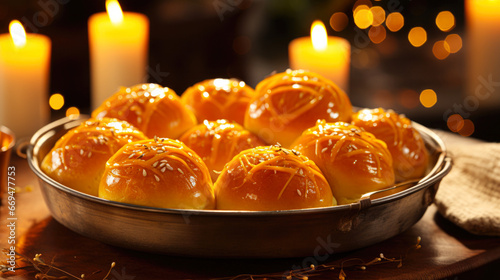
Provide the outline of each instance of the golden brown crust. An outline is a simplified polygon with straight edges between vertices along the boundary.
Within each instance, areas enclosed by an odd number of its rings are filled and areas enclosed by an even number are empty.
[[[213,121],[219,119],[226,119],[237,123],[243,126],[244,115],[251,99],[254,95],[254,89],[247,85],[242,81],[234,79],[209,79],[195,84],[187,89],[181,96],[181,100],[187,107],[193,111],[197,118],[199,123],[205,120]]]
[[[215,185],[217,201],[217,209],[226,210],[237,210],[266,211],[322,207],[336,205],[335,199],[332,195],[331,190],[325,178],[317,166],[312,161],[296,152],[277,146],[262,146],[243,151],[232,159],[224,168]]]
[[[181,209],[213,209],[215,205],[213,186],[207,167],[199,156],[193,151],[180,141],[164,138],[155,138],[131,143],[124,146],[107,161],[106,167],[99,186],[99,197],[120,202],[153,207]]]
[[[96,118],[109,117],[125,120],[144,132],[145,135],[151,138],[155,136],[173,138],[177,138],[188,129],[196,124],[196,119],[193,113],[187,109],[173,90],[156,84],[141,84],[128,88],[122,88],[92,112],[92,117]]]
[[[319,120],[316,126],[305,131],[294,143],[294,148],[315,162],[326,177],[339,204],[353,203],[365,193],[385,188],[394,184],[394,174],[391,155],[384,142],[376,138],[370,133],[364,131],[358,127],[350,124],[341,122],[333,123],[328,123]]]
[[[62,184],[81,192],[97,196],[99,181],[103,173],[106,161],[117,151],[124,145],[130,142],[147,139],[145,135],[137,129],[126,122],[115,119],[104,118],[99,120],[90,119],[69,131],[57,141],[55,145],[42,161],[41,168],[47,175]]]
[[[353,115],[353,124],[354,124],[373,134],[387,144],[388,148],[392,155],[396,181],[403,181],[415,178],[423,177],[428,167],[428,153],[423,140],[420,134],[412,125],[411,121],[407,118],[391,110],[386,111],[380,107],[376,109],[363,109]]]
[[[352,106],[348,97],[340,88],[331,81],[315,73],[301,70],[288,71],[275,74],[261,81],[256,88],[256,96],[252,100],[245,118],[244,126],[270,144],[279,143],[285,147],[290,147],[293,141],[306,129],[315,125],[317,119],[324,119],[328,122],[343,121],[350,121],[352,110]]]
[[[205,120],[203,123],[196,126],[189,130],[180,137],[179,140],[195,151],[203,160],[206,164],[210,171],[212,179],[214,183],[226,163],[230,161],[234,156],[244,150],[259,146],[266,145],[258,137],[245,129],[241,125],[224,120],[210,121]]]

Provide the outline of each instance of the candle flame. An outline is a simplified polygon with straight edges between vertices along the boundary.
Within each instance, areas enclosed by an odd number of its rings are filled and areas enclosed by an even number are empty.
[[[17,20],[14,20],[10,22],[9,27],[9,31],[13,41],[14,45],[18,47],[23,47],[25,46],[27,41],[26,37],[26,33],[24,28],[22,24]]]
[[[321,21],[317,20],[315,21],[314,21],[311,27],[311,38],[314,49],[318,51],[322,51],[326,49],[328,39],[326,30],[325,26]]]
[[[117,0],[106,0],[106,8],[108,15],[110,19],[113,24],[120,24],[123,20],[123,13],[119,3]]]

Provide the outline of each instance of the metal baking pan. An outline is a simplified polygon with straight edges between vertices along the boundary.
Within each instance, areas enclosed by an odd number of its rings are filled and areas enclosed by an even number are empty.
[[[322,256],[348,251],[368,246],[390,238],[408,229],[420,219],[433,201],[441,179],[451,170],[451,159],[446,153],[445,146],[439,137],[430,130],[416,123],[413,124],[421,134],[430,153],[431,166],[427,175],[417,183],[397,193],[376,199],[365,198],[354,204],[320,208],[278,211],[254,211],[187,210],[152,208],[115,202],[88,195],[69,188],[53,180],[41,171],[40,163],[58,139],[70,129],[78,125],[88,117],[82,116],[75,120],[64,118],[47,125],[39,130],[32,138],[27,151],[28,162],[34,173],[38,176],[44,199],[54,219],[68,228],[84,236],[112,245],[142,251],[173,255],[197,257],[244,258],[272,258]]]

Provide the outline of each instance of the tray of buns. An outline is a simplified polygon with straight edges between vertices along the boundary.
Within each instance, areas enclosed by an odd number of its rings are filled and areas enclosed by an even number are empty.
[[[197,83],[178,96],[172,89],[155,84],[142,84],[119,90],[88,116],[60,119],[40,129],[32,138],[27,152],[29,165],[39,179],[44,199],[54,219],[79,234],[115,246],[162,254],[203,257],[278,258],[331,254],[357,249],[385,240],[406,230],[418,221],[432,202],[441,180],[451,170],[451,160],[441,139],[430,130],[391,110],[353,108],[347,95],[332,82],[315,73],[301,70],[289,70],[268,76],[253,89],[241,81],[230,79],[212,79]]]

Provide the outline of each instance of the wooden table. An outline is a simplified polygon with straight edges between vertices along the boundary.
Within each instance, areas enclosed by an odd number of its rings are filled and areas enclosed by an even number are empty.
[[[25,160],[14,155],[10,164],[16,168],[15,180],[19,191],[15,194],[16,202],[16,229],[15,238],[18,252],[30,258],[40,253],[46,262],[79,276],[83,273],[87,275],[84,279],[103,279],[112,262],[116,263],[108,279],[112,280],[153,279],[209,279],[227,277],[231,278],[243,274],[253,274],[255,279],[286,279],[291,269],[309,270],[302,275],[307,275],[309,279],[339,279],[342,263],[348,279],[500,279],[500,238],[475,236],[464,231],[445,219],[431,206],[419,222],[404,233],[378,244],[352,252],[334,255],[315,267],[313,272],[310,267],[313,258],[241,260],[188,258],[149,254],[113,247],[76,234],[55,221],[51,216],[43,200],[36,177],[29,168]],[[30,263],[17,259],[16,271],[0,274],[0,278],[11,279],[34,279],[37,272]],[[0,235],[0,248],[9,248],[8,211],[4,194],[1,210]],[[366,266],[365,270],[360,269],[361,260],[366,263],[380,256],[382,252],[386,258],[404,258],[402,266],[398,268],[399,262],[379,263]],[[420,249],[413,248],[421,236]],[[233,279],[251,279],[250,275]],[[0,262],[5,263],[8,257],[2,256]],[[56,272],[53,268],[50,273]]]

